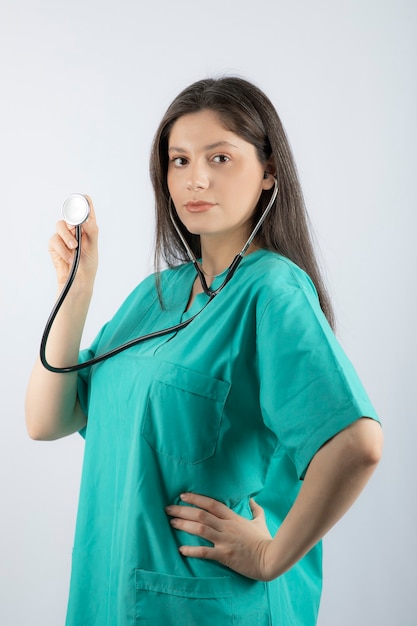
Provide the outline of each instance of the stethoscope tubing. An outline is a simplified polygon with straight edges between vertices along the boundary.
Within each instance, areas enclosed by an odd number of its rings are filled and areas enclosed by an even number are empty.
[[[55,373],[69,373],[78,371],[97,364],[145,341],[177,332],[185,328],[198,316],[203,312],[208,305],[223,289],[233,276],[275,200],[278,190],[278,184],[276,179],[273,193],[267,207],[258,221],[241,251],[236,255],[228,269],[226,277],[218,288],[214,290],[208,287],[203,273],[197,261],[177,226],[170,210],[172,221],[196,270],[201,282],[204,291],[208,296],[208,300],[200,310],[188,319],[168,328],[152,332],[129,341],[115,348],[84,362],[64,367],[55,367],[46,360],[46,345],[52,326],[61,307],[74,281],[81,257],[81,224],[75,225],[75,236],[78,244],[75,250],[72,265],[66,282],[49,316],[42,336],[40,348],[40,359],[43,366],[49,371]]]
[[[52,326],[61,307],[74,281],[81,255],[81,225],[75,226],[75,236],[78,244],[74,254],[74,258],[69,275],[62,291],[58,298],[48,319],[42,337],[40,349],[40,359],[43,366],[49,371],[56,373],[71,373],[97,364],[147,340],[177,332],[187,327],[208,305],[230,280],[235,272],[243,257],[239,254],[234,259],[223,282],[218,289],[210,292],[209,299],[201,309],[188,319],[170,327],[149,333],[129,341],[113,349],[82,363],[64,367],[55,367],[48,362],[46,356],[46,348],[47,342]]]

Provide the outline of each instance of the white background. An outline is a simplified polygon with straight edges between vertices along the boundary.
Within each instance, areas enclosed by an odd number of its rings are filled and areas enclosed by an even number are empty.
[[[324,591],[319,626],[411,626],[417,624],[415,563],[417,527],[414,451],[417,433],[415,416],[416,366],[415,194],[416,174],[416,4],[411,0],[265,0],[157,1],[147,4],[132,0],[2,0],[0,7],[0,61],[1,301],[0,338],[1,342],[0,539],[0,623],[6,625],[58,626],[64,623],[83,443],[78,435],[53,443],[32,442],[25,433],[23,409],[25,386],[56,290],[46,244],[54,229],[62,200],[71,192],[89,193],[94,200],[101,230],[101,265],[84,340],[85,346],[139,280],[152,270],[153,203],[148,174],[148,160],[152,136],[166,107],[181,89],[196,79],[228,73],[238,74],[258,84],[274,100],[292,144],[337,315],[339,337],[356,367],[384,423],[386,441],[384,459],[361,499],[326,539]]]

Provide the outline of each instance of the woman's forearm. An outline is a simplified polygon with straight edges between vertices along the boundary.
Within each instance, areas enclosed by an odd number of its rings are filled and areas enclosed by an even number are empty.
[[[297,499],[265,553],[267,578],[273,579],[285,572],[309,551],[347,511],[362,491],[379,461],[382,450],[382,431],[378,423],[370,419],[362,418],[344,430],[324,445],[314,457],[308,469]]]
[[[320,449],[311,462],[302,487],[297,498],[274,538],[269,533],[263,509],[254,500],[250,501],[253,518],[250,520],[237,514],[223,503],[201,494],[187,492],[180,496],[182,501],[193,506],[169,505],[166,510],[173,528],[205,539],[213,545],[181,545],[179,549],[182,555],[186,557],[215,560],[243,575],[256,580],[270,581],[284,573],[305,555],[343,515],[359,495],[379,461],[382,450],[382,432],[378,423],[368,418],[362,418],[337,435]]]
[[[48,440],[62,437],[82,428],[86,424],[86,419],[77,400],[77,372],[63,374],[50,372],[43,366],[38,358],[32,371],[27,390],[25,407],[27,428],[30,436],[35,439]],[[91,296],[88,291],[74,298],[67,297],[52,327],[48,341],[46,356],[49,363],[57,367],[63,367],[77,363],[81,338]]]

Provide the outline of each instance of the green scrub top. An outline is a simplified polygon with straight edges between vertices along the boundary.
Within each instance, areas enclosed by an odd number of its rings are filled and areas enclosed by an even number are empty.
[[[325,442],[363,415],[377,419],[368,397],[322,313],[312,281],[296,265],[276,253],[260,249],[246,256],[230,282],[188,327],[177,333],[149,340],[79,374],[79,399],[88,419],[85,435],[85,452],[74,548],[67,626],[204,626],[238,624],[242,626],[313,626],[316,622],[321,590],[321,543],[316,546],[286,574],[268,583],[248,579],[213,561],[183,557],[177,549],[181,544],[204,544],[204,540],[172,528],[164,509],[169,504],[183,504],[178,497],[182,492],[196,492],[220,500],[240,515],[251,518],[249,501],[252,496],[264,508],[269,529],[274,535],[296,497],[310,460]],[[81,361],[104,352],[138,336],[176,324],[202,309],[208,298],[201,293],[185,313],[196,272],[190,263],[160,273],[164,307],[160,305],[153,275],[139,285],[97,337],[90,349],[81,353]],[[211,287],[218,288],[226,274],[216,277]]]

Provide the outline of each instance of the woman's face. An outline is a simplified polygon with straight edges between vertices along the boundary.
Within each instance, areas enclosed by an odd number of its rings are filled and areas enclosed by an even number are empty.
[[[167,183],[172,200],[180,219],[190,233],[199,235],[203,238],[224,237],[231,237],[244,243],[250,232],[251,217],[258,202],[262,190],[272,188],[274,181],[272,177],[264,178],[265,165],[259,161],[255,147],[233,132],[227,130],[216,112],[206,109],[199,112],[182,116],[174,123],[169,137],[168,150],[168,166]]]

